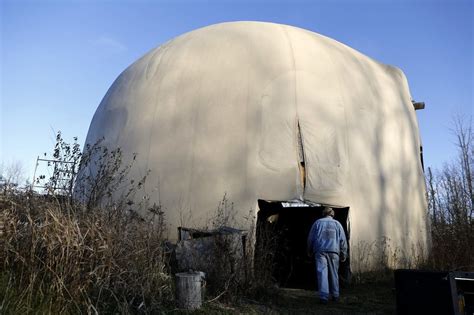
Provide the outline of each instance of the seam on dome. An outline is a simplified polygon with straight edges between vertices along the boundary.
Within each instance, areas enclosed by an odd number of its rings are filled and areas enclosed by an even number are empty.
[[[156,114],[159,103],[160,98],[159,98],[161,90],[160,88],[162,82],[164,78],[162,77],[158,79],[160,80],[156,86],[156,93],[154,93],[155,97],[154,103],[153,110],[152,120],[149,133],[148,142],[148,150],[146,158],[146,170],[149,170],[149,161],[152,148],[152,139],[155,128]],[[163,51],[159,49],[158,49],[162,54],[158,65],[156,70],[155,71],[153,76],[155,75],[163,60],[168,54],[168,49],[164,49]],[[146,70],[148,71],[148,64]],[[146,71],[145,73],[145,77],[147,75]],[[157,52],[154,53],[158,53],[158,50]],[[167,44],[166,42],[165,45]]]
[[[340,159],[339,164],[340,166],[343,162],[345,166],[345,170],[352,179],[352,174],[351,167],[349,167],[351,159],[351,153],[347,150],[349,150],[349,141],[348,134],[349,136],[348,125],[348,116],[346,108],[346,100],[345,95],[340,91],[343,91],[343,86],[342,81],[340,75],[336,75],[336,77],[339,93],[337,93],[338,98],[341,106],[343,110],[344,118],[344,144],[343,142],[344,150],[344,159]],[[328,59],[334,69],[336,68],[336,63],[332,55],[327,53]],[[353,189],[353,184],[352,180],[349,180],[351,193],[352,193]],[[360,62],[358,58],[355,58],[356,62],[360,65]]]
[[[295,131],[294,135],[295,145],[295,152],[299,173],[299,182],[296,183],[301,189],[301,198],[304,198],[305,191],[306,185],[306,172],[304,159],[305,161],[304,154],[303,143],[299,121],[298,101],[297,94],[297,84],[296,67],[296,63],[293,45],[289,34],[286,25],[279,25],[288,43],[290,54],[291,62],[293,70],[293,97],[295,109]],[[300,161],[300,156],[303,156],[303,161]],[[299,189],[297,187],[297,192]]]
[[[298,118],[298,105],[297,92],[296,94],[297,89],[296,74],[296,64],[292,42],[285,26],[281,25],[281,29],[283,30],[284,35],[287,40],[290,51],[291,63],[292,63],[293,73],[294,88],[293,92],[296,115],[297,120]]]

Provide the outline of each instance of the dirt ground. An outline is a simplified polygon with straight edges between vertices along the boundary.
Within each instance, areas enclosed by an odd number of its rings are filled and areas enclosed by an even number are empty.
[[[355,315],[396,314],[395,294],[394,285],[390,282],[379,282],[375,283],[370,283],[354,285],[341,290],[341,297],[338,303],[330,302],[326,305],[320,305],[316,292],[307,290],[282,288],[277,290],[276,294],[265,302],[258,301],[254,301],[250,299],[245,299],[238,305],[229,306],[218,302],[205,303],[201,309],[187,314],[318,314],[327,315],[331,314],[350,315]],[[176,313],[182,313],[178,311]]]

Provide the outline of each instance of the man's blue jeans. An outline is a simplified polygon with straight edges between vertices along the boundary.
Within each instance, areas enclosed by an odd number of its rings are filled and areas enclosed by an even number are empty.
[[[319,294],[320,299],[328,300],[330,292],[334,298],[339,298],[338,266],[339,268],[339,258],[338,254],[329,252],[320,252],[315,254],[316,260],[316,269]]]

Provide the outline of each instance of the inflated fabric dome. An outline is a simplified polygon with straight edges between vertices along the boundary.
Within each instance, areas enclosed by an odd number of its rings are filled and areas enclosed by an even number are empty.
[[[426,210],[424,178],[420,156],[420,142],[416,117],[405,75],[399,69],[382,64],[336,41],[313,32],[291,26],[258,22],[233,22],[214,25],[190,32],[173,39],[151,51],[128,67],[116,80],[105,95],[92,120],[86,142],[91,144],[103,137],[105,146],[122,148],[126,160],[137,155],[129,178],[138,178],[150,170],[145,187],[151,203],[160,203],[164,210],[170,238],[176,239],[178,226],[198,227],[205,225],[224,196],[233,203],[233,214],[239,226],[250,211],[259,212],[258,200],[325,204],[349,208],[351,256],[363,254],[359,247],[383,239],[389,240],[392,248],[399,248],[407,255],[412,248],[427,248]]]

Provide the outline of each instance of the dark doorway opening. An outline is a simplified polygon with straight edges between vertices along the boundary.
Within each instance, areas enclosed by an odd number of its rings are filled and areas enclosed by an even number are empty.
[[[273,276],[280,286],[289,288],[316,289],[316,276],[314,258],[307,256],[306,248],[308,235],[313,223],[322,216],[323,205],[309,206],[296,206],[286,202],[258,200],[259,211],[257,218],[257,248],[262,248],[258,245],[264,241],[258,237],[264,235],[272,237],[274,246],[271,247],[271,253],[262,253],[256,252],[256,255],[273,255],[274,259],[273,270]],[[335,219],[339,221],[343,227],[349,244],[350,228],[348,219],[349,207],[334,207],[335,213]],[[350,280],[350,262],[349,257],[345,262],[340,264],[339,272],[341,285]]]

